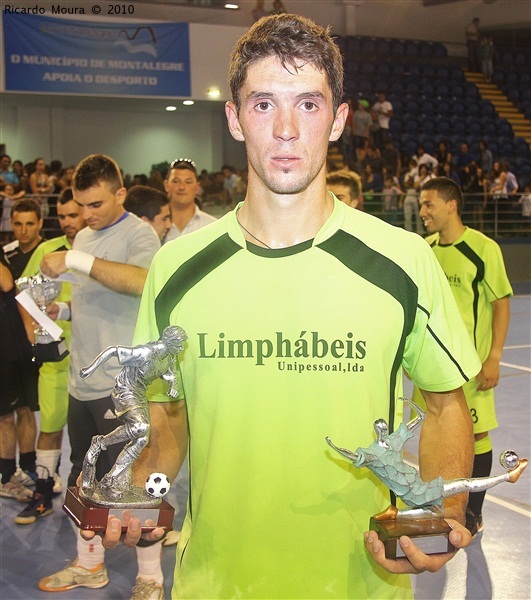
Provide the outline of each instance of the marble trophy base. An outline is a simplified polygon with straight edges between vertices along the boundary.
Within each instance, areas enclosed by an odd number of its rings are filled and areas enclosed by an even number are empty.
[[[66,343],[65,338],[60,338],[59,340],[46,343],[36,343],[32,345],[33,356],[33,360],[38,363],[51,362],[59,362],[69,354]]]
[[[105,531],[109,516],[115,516],[121,519],[123,532],[127,531],[127,525],[132,517],[138,517],[142,524],[142,532],[150,532],[157,527],[163,527],[167,531],[172,530],[175,509],[164,499],[150,497],[142,488],[134,487],[123,495],[127,496],[119,500],[104,500],[98,490],[94,491],[92,500],[90,500],[81,496],[77,486],[67,488],[63,509],[80,529],[89,530],[101,533]],[[148,520],[154,521],[155,525],[147,524]]]
[[[401,518],[396,516],[397,512],[395,507],[390,507],[385,511],[371,518],[369,528],[377,533],[379,538],[384,544],[386,558],[393,559],[406,557],[399,543],[399,538],[404,535],[410,538],[420,550],[426,554],[452,553],[456,550],[449,540],[450,527],[444,519],[435,517],[431,518]]]

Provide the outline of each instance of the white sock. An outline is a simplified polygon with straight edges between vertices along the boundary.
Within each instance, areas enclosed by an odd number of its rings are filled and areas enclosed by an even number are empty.
[[[58,465],[61,453],[61,449],[53,449],[45,450],[36,448],[36,469],[38,478],[42,478],[45,479],[49,477],[53,477]]]
[[[162,542],[158,542],[148,547],[136,547],[137,560],[138,566],[138,577],[154,580],[158,583],[162,585],[164,580],[161,564],[162,548]]]
[[[104,562],[105,554],[105,549],[102,544],[102,538],[97,534],[92,540],[87,541],[82,538],[78,529],[77,548],[77,565],[88,570],[93,570],[99,565]]]

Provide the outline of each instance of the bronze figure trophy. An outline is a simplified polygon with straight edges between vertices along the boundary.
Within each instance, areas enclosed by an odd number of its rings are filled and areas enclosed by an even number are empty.
[[[42,312],[46,314],[46,306],[60,295],[62,285],[60,281],[52,280],[42,275],[34,275],[36,276],[18,278],[15,283],[18,289],[26,292]],[[40,363],[45,362],[58,362],[64,358],[69,354],[64,336],[56,341],[43,326],[38,325],[34,331],[35,337],[35,342],[32,347],[33,353],[33,360]]]
[[[81,370],[80,374],[85,380],[103,363],[116,356],[122,368],[116,377],[112,395],[116,415],[123,423],[107,435],[94,436],[83,463],[80,487],[68,487],[63,509],[81,529],[103,532],[107,525],[108,516],[115,515],[122,519],[122,530],[126,530],[131,517],[140,517],[143,532],[162,526],[168,531],[172,529],[174,508],[161,497],[170,490],[170,482],[166,475],[155,472],[147,478],[145,489],[131,484],[131,467],[149,441],[150,429],[149,411],[146,390],[153,381],[159,378],[169,382],[168,397],[177,398],[177,354],[183,350],[187,335],[179,326],[167,326],[158,341],[132,347],[121,346],[109,347],[98,355],[90,365]],[[127,442],[111,468],[98,482],[95,476],[98,457],[110,445]]]
[[[502,475],[470,479],[465,478],[445,481],[440,477],[427,482],[423,481],[415,468],[403,461],[401,453],[404,445],[413,436],[413,432],[424,420],[425,414],[419,406],[408,400],[418,416],[406,424],[402,423],[395,432],[390,433],[386,421],[382,419],[375,420],[374,424],[377,440],[367,448],[358,448],[355,452],[335,446],[329,437],[325,439],[331,447],[353,463],[358,468],[367,467],[393,492],[411,509],[400,510],[391,505],[383,512],[373,516],[370,520],[369,528],[377,532],[379,538],[384,544],[386,558],[399,558],[405,556],[398,541],[402,535],[410,537],[423,553],[430,554],[453,552],[455,549],[449,540],[450,527],[444,519],[443,499],[450,496],[466,491],[473,492],[485,490],[505,481],[515,483],[528,464],[528,459],[520,459],[513,451],[507,450],[500,457],[500,464],[508,470]],[[405,398],[400,399],[409,402]]]

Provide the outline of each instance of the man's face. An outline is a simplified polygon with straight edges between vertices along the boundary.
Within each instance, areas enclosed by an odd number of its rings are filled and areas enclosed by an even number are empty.
[[[419,212],[428,233],[433,233],[442,231],[448,224],[455,208],[453,201],[446,202],[441,198],[436,190],[421,191],[419,200],[420,208]]]
[[[149,222],[155,230],[157,234],[162,241],[171,226],[171,219],[170,208],[169,204],[164,204],[161,208],[160,212],[155,216],[153,220]]]
[[[88,226],[93,230],[100,230],[116,222],[124,212],[123,204],[126,196],[126,189],[121,187],[114,194],[107,182],[101,182],[84,191],[74,190],[74,199],[81,209],[81,215],[85,219]]]
[[[249,179],[278,195],[296,194],[306,190],[321,171],[324,175],[328,142],[337,140],[343,129],[348,110],[347,104],[342,104],[334,117],[331,92],[325,75],[308,63],[292,73],[285,69],[276,57],[267,57],[249,66],[246,78],[240,92],[241,107],[238,114],[232,101],[226,104],[226,113],[231,133],[236,140],[245,141],[249,165]]]
[[[0,167],[2,171],[7,171],[10,165],[10,159],[8,156],[4,156],[0,161]]]
[[[460,147],[460,150],[462,154],[466,154],[468,152],[468,148],[467,144],[462,143]]]
[[[187,169],[179,169],[171,169],[164,183],[165,189],[171,206],[178,208],[188,207],[194,203],[196,197],[199,193],[200,186],[196,176],[193,172]]]
[[[25,212],[14,211],[11,221],[14,236],[18,240],[22,250],[30,249],[36,245],[40,237],[40,232],[43,225],[43,220],[38,218],[37,214],[33,211]]]
[[[327,188],[341,201],[350,206],[356,208],[358,202],[358,198],[353,198],[350,187],[347,185],[337,183],[335,184],[327,184]]]
[[[59,223],[61,229],[68,239],[71,244],[78,232],[86,226],[86,222],[83,216],[83,212],[79,205],[73,200],[72,200],[64,204],[57,203],[57,211]]]

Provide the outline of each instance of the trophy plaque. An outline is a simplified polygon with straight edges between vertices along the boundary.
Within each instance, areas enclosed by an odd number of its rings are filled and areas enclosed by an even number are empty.
[[[109,516],[116,516],[122,520],[122,532],[126,532],[131,517],[140,518],[143,533],[162,526],[167,531],[172,529],[174,509],[163,497],[170,490],[170,482],[167,476],[161,473],[154,473],[149,476],[143,489],[133,485],[131,479],[131,467],[149,441],[150,425],[148,404],[146,392],[148,385],[159,378],[169,382],[168,396],[176,399],[178,395],[177,382],[177,354],[183,350],[187,335],[179,326],[167,326],[158,341],[133,347],[113,346],[104,350],[86,367],[81,369],[80,376],[87,379],[102,363],[116,357],[122,367],[115,380],[115,385],[111,394],[116,415],[122,424],[106,435],[95,435],[84,459],[80,486],[68,487],[63,509],[80,529],[102,532],[106,529]],[[100,454],[110,446],[126,442],[110,470],[98,482],[96,478],[96,465]]]
[[[15,283],[18,289],[26,292],[35,303],[41,312],[48,318],[46,314],[46,306],[58,297],[61,291],[61,282],[50,279],[42,275],[37,275],[29,277],[23,277],[16,280]],[[32,346],[33,354],[33,360],[40,363],[47,362],[59,362],[69,354],[64,336],[57,340],[52,337],[45,327],[39,324],[34,331],[35,337],[35,342]]]
[[[406,556],[399,542],[401,536],[409,536],[421,551],[427,554],[454,553],[455,549],[449,539],[451,528],[444,518],[443,499],[462,492],[476,492],[485,490],[503,482],[515,483],[526,467],[529,460],[519,458],[515,452],[507,450],[500,455],[500,463],[507,471],[500,475],[479,478],[444,480],[440,477],[425,483],[415,468],[403,461],[402,450],[405,443],[413,436],[413,432],[424,420],[425,414],[420,407],[410,400],[400,399],[409,402],[418,415],[407,424],[403,423],[391,434],[385,419],[378,419],[373,423],[377,440],[367,448],[358,448],[354,451],[336,447],[328,436],[326,440],[330,447],[349,460],[358,468],[367,467],[398,497],[410,508],[400,510],[391,505],[384,511],[370,518],[369,529],[375,531],[384,545],[386,558],[395,559]]]

